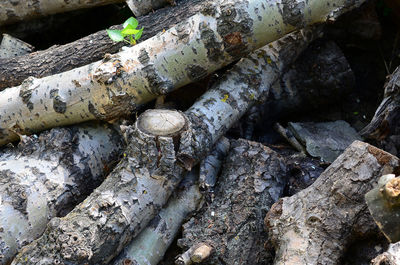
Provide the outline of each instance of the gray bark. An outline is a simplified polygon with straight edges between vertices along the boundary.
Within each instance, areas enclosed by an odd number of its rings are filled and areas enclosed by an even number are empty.
[[[20,85],[26,79],[31,76],[39,78],[64,72],[102,59],[106,53],[117,53],[126,43],[121,42],[117,43],[112,41],[108,36],[106,30],[103,30],[65,45],[53,46],[46,50],[33,53],[28,56],[23,56],[7,59],[0,59],[0,91],[8,87]],[[182,0],[177,2],[177,6],[174,6],[158,10],[148,15],[138,18],[140,28],[142,25],[145,29],[139,43],[169,28],[195,14],[203,7],[204,0]],[[113,29],[122,28],[122,25],[110,27]]]
[[[3,37],[0,46],[0,59],[3,58],[10,58],[27,54],[31,53],[34,49],[35,48],[31,45],[11,36],[7,34],[3,34]]]
[[[57,128],[43,133],[39,136],[24,137],[18,147],[13,149],[4,149],[0,157],[0,264],[8,264],[20,248],[38,238],[43,232],[47,223],[51,218],[64,215],[69,211],[103,181],[104,177],[117,161],[122,147],[122,139],[115,130],[103,124],[87,124],[68,128]]]
[[[167,204],[156,216],[142,232],[124,249],[113,263],[115,265],[133,264],[142,265],[157,265],[162,259],[165,253],[175,238],[179,231],[184,220],[189,214],[197,209],[200,203],[202,196],[196,183],[199,175],[198,170],[191,170],[178,187],[179,193],[172,195]]]
[[[152,10],[160,8],[168,4],[175,4],[174,0],[126,0],[127,3],[129,7],[132,11],[135,16],[141,16],[146,14],[152,11]]]
[[[104,60],[57,75],[38,79],[28,79],[21,86],[10,88],[0,92],[0,145],[17,139],[17,134],[26,134],[42,130],[54,126],[59,126],[96,119],[110,120],[133,111],[140,105],[154,99],[157,95],[164,94],[197,80],[295,29],[334,18],[342,13],[360,5],[365,0],[339,1],[326,0],[315,2],[299,1],[289,3],[265,5],[263,0],[242,1],[234,0],[225,1],[221,0],[208,4],[203,11],[161,34],[112,56],[106,56]],[[319,8],[321,4],[326,8]]]
[[[272,243],[276,249],[275,264],[338,264],[348,243],[358,237],[376,231],[377,227],[369,214],[364,198],[365,193],[373,187],[381,175],[393,172],[399,165],[399,159],[377,148],[362,142],[355,141],[346,151],[333,162],[310,187],[290,197],[284,198],[275,203],[265,218],[265,222]]]
[[[3,25],[17,22],[19,21],[31,19],[37,17],[79,9],[115,3],[120,3],[125,1],[123,0],[71,0],[67,1],[61,0],[54,0],[50,1],[42,0],[2,0],[0,3],[0,25]]]
[[[271,253],[264,251],[264,243],[268,238],[263,226],[263,218],[273,204],[282,194],[286,180],[286,168],[283,160],[277,153],[261,144],[244,140],[231,141],[231,148],[223,166],[221,175],[215,191],[216,195],[215,200],[183,226],[183,238],[178,240],[178,246],[187,249],[200,243],[205,243],[213,248],[211,256],[200,264],[230,264],[234,265],[245,264],[267,264],[272,261]],[[182,265],[187,263],[177,263]]]
[[[369,124],[360,132],[365,138],[375,140],[382,148],[395,155],[398,155],[400,151],[400,126],[398,122],[400,118],[400,66],[388,77],[388,80],[384,87],[385,90],[383,99],[376,111],[374,116]]]
[[[57,262],[84,264],[106,264],[134,237],[140,232],[166,202],[171,193],[179,182],[184,170],[190,170],[199,160],[203,159],[215,143],[246,111],[262,94],[268,92],[269,87],[277,78],[282,69],[306,47],[310,40],[304,36],[315,37],[310,31],[309,34],[292,34],[266,48],[260,50],[247,59],[240,61],[229,74],[197,101],[185,114],[177,114],[172,111],[160,110],[147,111],[138,118],[134,129],[125,131],[130,143],[124,158],[103,183],[82,203],[64,218],[52,220],[51,224],[41,238],[24,248],[12,264],[50,264]],[[155,123],[141,122],[147,120],[146,116],[151,120],[157,120],[157,124],[165,124],[170,128],[179,124],[176,134],[165,133],[166,128],[154,128],[149,133],[147,128],[152,128]],[[165,113],[170,113],[178,119],[165,119]],[[165,120],[160,122],[161,117]]]

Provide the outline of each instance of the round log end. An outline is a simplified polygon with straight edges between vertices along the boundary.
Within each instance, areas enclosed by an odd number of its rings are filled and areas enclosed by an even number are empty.
[[[212,249],[213,248],[209,246],[203,243],[204,244],[201,244],[195,249],[191,258],[191,260],[195,263],[199,263],[203,261],[209,257],[211,253]]]
[[[387,183],[385,186],[385,191],[387,195],[388,196],[392,198],[398,198],[400,194],[400,178],[396,177],[387,182]]]
[[[146,110],[142,115],[140,115],[137,121],[137,126],[141,131],[152,135],[159,136],[173,136],[178,134],[187,127],[187,122],[185,116],[180,112],[176,110],[158,109]]]

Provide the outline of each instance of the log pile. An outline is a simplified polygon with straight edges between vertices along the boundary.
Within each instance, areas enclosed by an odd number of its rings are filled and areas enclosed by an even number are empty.
[[[220,264],[400,264],[399,243],[400,231],[397,227],[400,161],[396,156],[400,147],[399,105],[400,67],[387,77],[382,101],[379,106],[365,104],[359,86],[363,83],[357,51],[367,55],[371,45],[386,34],[379,21],[384,15],[380,6],[365,0],[275,1],[247,0],[174,0],[44,1],[21,1],[7,0],[0,4],[0,26],[29,21],[52,14],[80,9],[92,12],[91,7],[111,4],[136,16],[144,32],[137,45],[112,42],[103,30],[68,43],[37,51],[22,39],[5,34],[0,49],[0,264],[66,264],[163,265]],[[384,61],[379,69],[389,71],[395,63],[400,64],[399,37],[390,35],[393,40],[393,49],[387,62],[385,51],[380,54]],[[382,246],[387,246],[386,237],[391,244],[389,248],[357,243],[370,238],[382,238]],[[362,259],[349,259],[350,252],[358,248],[370,253]],[[127,25],[110,25],[110,29],[121,29]],[[360,23],[371,27],[356,30]],[[336,43],[331,36],[343,36]],[[396,7],[387,0],[386,8]]]

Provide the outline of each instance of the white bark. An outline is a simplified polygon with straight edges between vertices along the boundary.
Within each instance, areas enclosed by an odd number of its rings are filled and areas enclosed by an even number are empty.
[[[390,244],[388,250],[375,258],[371,261],[371,265],[400,265],[400,242],[398,242],[394,244]]]
[[[34,49],[35,48],[31,45],[7,34],[3,34],[3,37],[0,46],[0,58],[9,58],[23,55],[31,53]]]
[[[17,139],[17,134],[30,134],[50,127],[65,125],[95,119],[110,120],[134,110],[140,105],[154,99],[157,95],[164,94],[199,79],[262,46],[298,28],[332,19],[364,2],[366,0],[320,0],[316,1],[290,0],[266,2],[262,0],[220,0],[207,4],[203,11],[163,33],[112,56],[107,56],[104,60],[57,75],[38,79],[29,79],[20,86],[7,89],[0,93],[0,145]]]
[[[126,0],[127,4],[135,16],[142,16],[152,11],[152,10],[160,8],[168,4],[175,4],[174,0]]]
[[[202,196],[196,183],[198,176],[197,170],[191,170],[180,185],[182,187],[177,195],[173,195],[170,199],[167,205],[149,224],[124,250],[113,263],[115,265],[124,265],[130,262],[139,265],[157,265],[162,259],[168,248],[175,238],[178,233],[182,223],[189,214],[197,209],[202,198]]]
[[[94,188],[101,183],[105,175],[105,169],[110,168],[118,157],[122,147],[121,137],[112,129],[102,124],[88,124],[77,127],[52,129],[51,131],[42,133],[39,137],[24,137],[17,149],[5,149],[0,157],[0,264],[8,264],[19,249],[40,236],[43,232],[47,223],[52,217],[64,215],[90,192]]]
[[[2,0],[0,3],[0,25],[8,24],[37,17],[79,9],[115,3],[120,3],[125,1],[123,0],[54,0]]]

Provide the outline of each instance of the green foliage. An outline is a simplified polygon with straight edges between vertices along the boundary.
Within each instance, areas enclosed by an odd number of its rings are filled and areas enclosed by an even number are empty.
[[[124,41],[131,44],[131,45],[135,45],[137,40],[139,40],[142,35],[144,27],[140,28],[142,29],[137,29],[138,23],[138,22],[135,18],[131,17],[130,18],[126,20],[123,24],[124,29],[120,30],[107,30],[108,35],[113,41],[117,42]],[[126,39],[127,36],[129,40]]]

